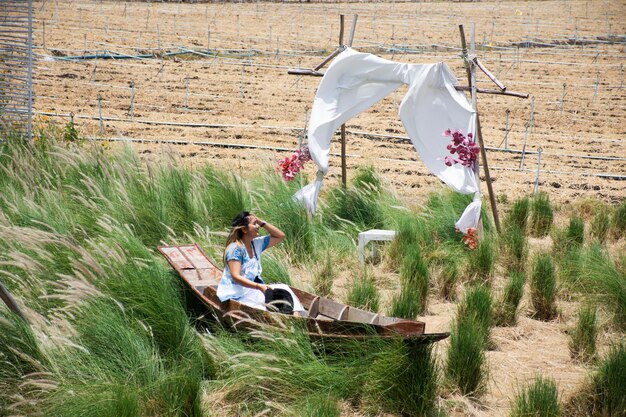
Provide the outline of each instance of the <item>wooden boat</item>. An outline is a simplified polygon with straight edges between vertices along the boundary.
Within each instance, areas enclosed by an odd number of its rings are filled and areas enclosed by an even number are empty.
[[[383,316],[350,306],[291,287],[303,306],[307,311],[307,315],[302,317],[267,311],[247,306],[234,300],[220,301],[216,294],[217,287],[223,271],[211,261],[197,244],[179,246],[162,246],[157,249],[178,273],[184,282],[206,309],[211,313],[226,327],[243,328],[255,328],[265,325],[274,326],[278,328],[287,328],[286,323],[295,321],[305,326],[312,338],[335,339],[364,339],[376,336],[388,338],[399,337],[419,344],[436,342],[448,337],[449,333],[425,333],[425,322]]]

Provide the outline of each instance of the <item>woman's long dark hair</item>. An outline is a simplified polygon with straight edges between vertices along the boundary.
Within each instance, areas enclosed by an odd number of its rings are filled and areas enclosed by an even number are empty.
[[[249,226],[249,220],[250,212],[246,211],[241,211],[238,215],[234,217],[231,223],[232,228],[227,238],[227,239],[223,256],[223,261],[226,266],[226,251],[231,243],[236,242],[239,246],[243,246],[242,239],[244,234],[244,230]]]

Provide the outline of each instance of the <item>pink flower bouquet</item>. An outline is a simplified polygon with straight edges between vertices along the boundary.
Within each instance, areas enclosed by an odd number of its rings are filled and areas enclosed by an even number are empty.
[[[442,135],[446,137],[452,137],[452,143],[448,144],[447,147],[451,155],[457,154],[458,158],[454,158],[453,156],[446,156],[444,159],[444,163],[448,166],[459,163],[464,166],[473,169],[475,166],[480,149],[473,140],[473,134],[468,132],[467,137],[459,130],[453,130],[447,129]]]
[[[303,145],[290,156],[286,157],[278,162],[276,169],[282,176],[285,181],[292,181],[303,167],[305,163],[311,159],[310,153],[307,145]]]

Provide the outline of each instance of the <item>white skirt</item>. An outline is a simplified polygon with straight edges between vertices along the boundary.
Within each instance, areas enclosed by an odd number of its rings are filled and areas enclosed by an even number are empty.
[[[243,296],[237,299],[238,302],[251,307],[263,310],[267,310],[265,302],[265,296],[262,291],[252,288],[244,287],[244,292]],[[294,304],[293,308],[294,312],[303,312],[305,311],[301,303],[298,298],[288,285],[284,284],[272,284],[268,286],[273,289],[281,289],[289,292],[293,298]]]

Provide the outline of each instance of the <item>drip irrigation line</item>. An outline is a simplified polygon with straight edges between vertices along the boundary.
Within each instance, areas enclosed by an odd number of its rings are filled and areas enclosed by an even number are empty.
[[[301,127],[278,126],[272,125],[232,124],[217,124],[195,123],[169,122],[106,117],[79,115],[74,115],[74,118],[96,120],[127,122],[143,124],[171,126],[186,127],[221,128],[245,128],[249,129],[258,128],[276,130],[280,130],[303,131]],[[570,154],[560,154],[543,152],[543,155],[547,155],[559,157],[566,157],[584,159],[616,161],[626,161],[626,158],[618,157],[588,155]],[[383,138],[400,140],[406,144],[411,144],[410,138],[403,136],[386,135],[360,131],[347,130],[345,132],[367,138]],[[530,155],[538,154],[538,151],[526,151],[493,147],[485,147],[486,150],[508,153],[523,153]],[[49,112],[33,112],[36,114],[59,117],[70,117],[70,114],[65,114]]]
[[[202,141],[175,140],[161,139],[147,139],[120,137],[107,138],[93,137],[88,137],[89,140],[98,141],[109,141],[133,143],[153,143],[177,145],[186,145],[207,146],[223,148],[244,149],[258,149],[282,152],[293,152],[294,148],[276,147],[273,146],[238,144],[218,142]],[[541,170],[538,172],[561,175],[575,175],[597,177],[616,180],[626,180],[626,176],[617,174],[606,174],[583,172],[560,171],[548,170]],[[536,173],[538,170],[530,169],[523,169],[500,167],[489,167],[493,170],[500,170]],[[413,163],[420,163],[421,161],[391,158],[376,158],[374,159],[394,162]],[[362,156],[357,154],[346,154],[347,157],[362,158]],[[338,157],[342,154],[336,153],[331,153],[332,156]]]
[[[297,148],[274,147],[275,146],[257,145],[239,144],[205,141],[193,141],[169,139],[145,139],[139,138],[117,137],[108,138],[96,137],[87,137],[88,140],[97,141],[109,141],[135,143],[156,143],[161,144],[184,145],[209,146],[223,148],[246,149],[258,149],[282,152],[293,152]],[[360,155],[352,154],[345,154],[347,156],[360,158]],[[333,156],[341,156],[341,153],[329,153]]]

